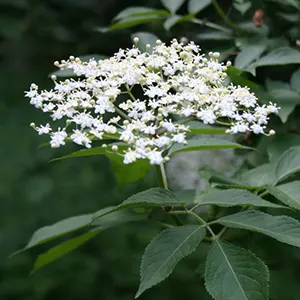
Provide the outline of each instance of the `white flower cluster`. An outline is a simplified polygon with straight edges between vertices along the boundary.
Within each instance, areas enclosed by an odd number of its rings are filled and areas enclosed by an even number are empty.
[[[252,131],[256,134],[264,133],[269,113],[277,113],[278,108],[272,104],[261,106],[257,103],[257,98],[246,88],[230,85],[225,87],[224,82],[227,67],[218,61],[219,53],[210,53],[208,58],[201,54],[199,47],[192,42],[186,45],[173,41],[168,47],[159,40],[151,53],[143,53],[135,46],[126,50],[121,49],[112,58],[98,61],[92,59],[88,62],[83,62],[78,58],[70,57],[68,61],[54,62],[61,69],[72,69],[78,78],[59,81],[53,76],[55,87],[49,91],[44,90],[39,92],[37,85],[32,84],[30,90],[26,94],[31,104],[45,112],[49,113],[53,121],[65,119],[65,128],[54,129],[48,124],[38,127],[32,124],[39,134],[49,134],[51,147],[59,147],[65,145],[67,139],[77,144],[90,148],[93,140],[102,140],[113,137],[119,142],[125,143],[129,146],[124,152],[119,154],[123,156],[125,164],[132,163],[139,159],[149,159],[151,164],[160,164],[169,158],[162,155],[175,143],[186,143],[186,135],[189,129],[182,120],[197,119],[206,124],[214,124],[225,118],[229,123],[228,133],[235,133]],[[126,97],[124,102],[119,100],[122,93]],[[118,153],[118,148],[115,144],[111,149]],[[177,122],[173,121],[174,117],[182,121]]]

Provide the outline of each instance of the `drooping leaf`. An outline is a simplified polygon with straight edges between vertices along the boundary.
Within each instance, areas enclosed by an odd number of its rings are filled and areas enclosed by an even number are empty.
[[[136,295],[136,298],[140,296],[143,292],[162,281],[170,275],[178,262],[185,257],[194,251],[205,236],[205,231],[204,226],[192,225],[185,225],[180,227],[168,228],[155,237],[147,247],[144,254],[141,265],[141,281],[140,286]]]
[[[293,73],[291,77],[290,84],[292,89],[298,93],[300,93],[300,69],[299,69]],[[298,17],[299,19],[299,16]]]
[[[278,208],[282,208],[284,207],[264,200],[248,191],[239,189],[233,189],[223,190],[211,189],[208,193],[204,193],[200,195],[193,201],[199,205],[214,205],[223,207],[242,206],[268,207]]]
[[[186,122],[186,126],[189,126],[189,132],[188,130],[187,134],[197,135],[195,134],[225,134],[226,129],[225,129],[221,127],[216,127],[210,126],[199,121],[191,121],[187,123]]]
[[[189,0],[188,3],[188,12],[191,14],[196,14],[211,4],[211,0]]]
[[[300,210],[300,181],[295,181],[281,185],[275,187],[273,186],[268,187],[268,191],[275,197],[282,202],[287,205],[298,210]]]
[[[102,231],[109,228],[118,226],[125,223],[137,221],[146,220],[148,216],[148,210],[141,211],[137,211],[133,209],[125,209],[127,210],[117,211],[112,214],[107,215],[101,218],[96,220],[92,223],[87,225],[97,226],[97,227],[86,233],[74,238],[68,239],[67,241],[63,242],[58,245],[53,247],[46,252],[39,255],[35,262],[34,266],[34,270],[37,270],[53,262],[62,257],[68,253],[74,250],[91,239],[97,235]],[[111,208],[106,209],[101,211],[103,212]]]
[[[140,16],[159,15],[165,15],[165,16],[169,15],[169,12],[166,10],[159,10],[147,7],[140,7],[136,6],[138,7],[127,7],[116,16],[114,18],[115,21],[122,20],[120,19],[125,19],[129,17],[136,16]]]
[[[166,8],[173,14],[175,14],[180,7],[182,6],[185,1],[186,0],[161,0],[162,5]]]
[[[55,75],[55,76],[63,78],[64,77],[76,77],[78,76],[74,73],[73,69],[62,69],[64,70],[59,70],[51,73],[49,76]],[[90,55],[79,56],[79,57],[82,62],[87,62],[91,60],[89,59],[94,59],[97,61],[102,60],[108,58],[108,57],[104,55],[92,54]]]
[[[126,200],[116,207],[111,209],[112,210],[107,211],[102,214],[101,211],[98,215],[94,215],[94,219],[100,218],[104,216],[112,213],[116,211],[134,207],[150,207],[173,206],[184,206],[185,202],[176,198],[174,194],[170,191],[162,188],[152,188],[136,194],[130,197]]]
[[[300,146],[296,146],[289,149],[282,154],[278,160],[276,166],[275,173],[277,181],[277,182],[281,181],[286,178],[295,173],[300,171]]]
[[[76,216],[71,217],[57,222],[51,225],[43,227],[35,231],[27,245],[17,253],[24,251],[28,249],[44,243],[62,236],[64,235],[91,225],[91,224],[94,219],[94,215],[104,214],[108,211],[112,210],[112,207],[107,207],[94,213]]]
[[[244,229],[264,234],[273,238],[283,243],[289,244],[295,246],[300,247],[300,222],[293,218],[286,216],[274,216],[258,211],[246,211],[226,216],[219,219],[214,222],[225,226],[231,228],[235,228]]]
[[[291,147],[296,146],[300,146],[300,136],[296,134],[276,134],[272,139],[269,144],[268,149],[267,149],[270,160],[274,160],[279,158],[283,153]]]
[[[70,252],[74,250],[91,239],[96,236],[100,233],[100,230],[96,229],[86,233],[74,238],[68,240],[54,247],[53,247],[46,252],[39,255],[36,260],[34,264],[34,269],[35,271],[40,269],[64,256]]]
[[[206,288],[213,298],[217,300],[268,300],[268,288],[269,274],[268,269],[262,260],[258,258],[255,254],[250,251],[218,240],[214,240],[207,257],[205,275],[205,282]]]
[[[182,144],[175,144],[171,147],[169,151],[169,155],[171,156],[177,153],[189,151],[207,150],[222,149],[250,149],[250,148],[228,140],[215,138],[200,138],[202,139],[194,140],[188,140],[186,145]]]
[[[158,37],[155,35],[151,33],[147,32],[137,32],[131,35],[132,39],[136,37],[140,38],[139,39],[138,46],[141,51],[145,52],[146,50],[146,46],[147,44],[151,45],[152,49],[156,44],[157,39],[158,41]]]

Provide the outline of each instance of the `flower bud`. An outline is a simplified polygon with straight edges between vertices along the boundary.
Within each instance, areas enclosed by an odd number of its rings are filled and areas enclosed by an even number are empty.
[[[138,37],[134,37],[133,41],[134,41],[135,44],[138,44],[139,40],[139,38]]]
[[[276,134],[275,130],[270,130],[269,132],[269,136],[272,136]]]
[[[52,75],[51,78],[51,80],[56,81],[57,80],[57,76],[56,75]]]
[[[117,152],[118,150],[118,146],[117,145],[113,145],[112,147],[112,151]]]

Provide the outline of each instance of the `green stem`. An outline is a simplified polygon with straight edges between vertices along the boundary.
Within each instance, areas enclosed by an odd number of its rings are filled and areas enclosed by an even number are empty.
[[[113,107],[115,107],[115,111],[121,116],[125,119],[129,121],[131,121],[131,118],[126,115],[123,111],[116,106]]]
[[[234,24],[234,23],[229,20],[224,12],[216,0],[211,0],[212,4],[214,7],[216,11],[220,17],[225,23],[226,24],[231,28],[234,30],[239,31],[241,30]]]
[[[158,166],[157,164],[156,166],[156,170],[158,183],[160,187],[167,189],[168,189],[168,186],[166,174],[164,165],[163,163]]]
[[[187,211],[187,213],[199,220],[199,222],[203,224],[207,229],[209,231],[213,238],[216,238],[216,235],[215,234],[210,227],[207,222],[198,215],[195,213],[191,211]]]
[[[197,24],[201,25],[214,29],[227,33],[231,34],[233,32],[229,29],[227,29],[227,28],[217,24],[207,21],[202,20],[197,18],[195,18],[191,20],[191,22]]]

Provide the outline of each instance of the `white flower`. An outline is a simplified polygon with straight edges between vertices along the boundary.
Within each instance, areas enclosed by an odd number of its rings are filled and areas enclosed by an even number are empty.
[[[51,136],[51,139],[50,144],[52,148],[57,148],[61,146],[65,145],[65,140],[67,136],[67,134],[64,130],[60,130],[60,128],[57,132],[53,132]]]
[[[117,154],[124,157],[124,164],[133,163],[138,159],[148,159],[151,164],[161,164],[164,160],[164,151],[173,144],[186,142],[186,134],[189,128],[185,123],[186,118],[201,120],[204,124],[215,124],[221,118],[226,118],[229,128],[227,132],[232,133],[243,133],[247,131],[252,131],[257,134],[264,133],[267,124],[271,113],[277,113],[279,108],[271,102],[267,105],[259,106],[257,97],[247,88],[225,84],[226,75],[226,66],[217,60],[219,53],[210,53],[208,59],[200,52],[200,48],[192,42],[185,46],[174,39],[168,47],[159,40],[151,53],[143,53],[135,46],[127,50],[120,49],[112,58],[97,61],[93,58],[86,63],[74,57],[56,64],[60,69],[70,69],[82,78],[61,80],[55,79],[54,87],[51,91],[39,90],[37,85],[32,84],[29,91],[25,92],[25,97],[29,98],[32,105],[50,115],[54,123],[39,127],[33,126],[39,134],[49,134],[51,147],[58,147],[64,145],[67,137],[75,143],[90,148],[92,138],[100,139],[109,138],[127,145],[129,149],[124,152],[115,147]],[[64,129],[53,129],[56,123],[65,122]],[[120,94],[126,94],[126,98],[120,97]]]
[[[73,142],[79,145],[85,145],[87,148],[91,148],[91,141],[86,134],[87,133],[82,132],[79,130],[74,130],[74,132],[70,137]]]
[[[204,124],[214,124],[217,118],[214,112],[210,109],[203,109],[197,113],[197,117],[202,120]]]
[[[126,152],[124,156],[124,161],[123,159],[124,164],[130,164],[136,161],[137,157],[135,152],[130,150]]]
[[[36,129],[39,135],[45,134],[49,134],[52,129],[51,128],[49,123],[48,122],[45,126],[41,125],[40,127],[36,127]]]
[[[186,141],[185,136],[185,134],[183,133],[177,133],[179,134],[175,134],[172,139],[174,142],[180,143],[180,144],[185,142]]]
[[[155,165],[153,164],[157,165],[160,165],[163,161],[162,153],[158,151],[152,151],[147,155],[149,160],[150,160],[150,164]]]
[[[169,120],[169,121],[163,123],[162,126],[164,128],[168,131],[170,132],[174,132],[176,128],[174,124]]]
[[[254,124],[250,126],[250,127],[253,132],[253,133],[258,134],[263,134],[264,132],[263,127],[258,124]]]

